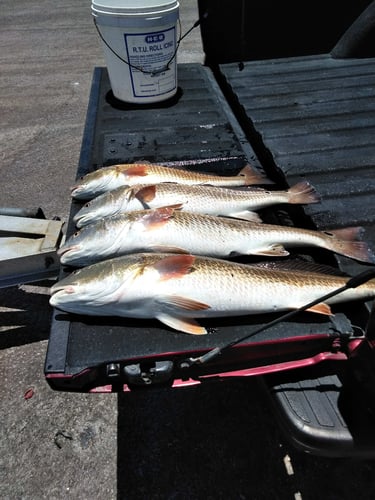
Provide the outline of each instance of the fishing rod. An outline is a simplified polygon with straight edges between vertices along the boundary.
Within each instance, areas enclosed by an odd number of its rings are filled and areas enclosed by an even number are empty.
[[[349,279],[345,285],[302,306],[295,310],[289,312],[256,329],[248,334],[228,343],[221,347],[215,347],[203,355],[195,358],[188,358],[181,363],[180,367],[185,369],[195,365],[201,365],[211,361],[223,353],[222,352],[266,330],[281,322],[291,318],[299,313],[304,311],[337,295],[349,289],[356,288],[373,278],[375,278],[375,268],[365,271]]]

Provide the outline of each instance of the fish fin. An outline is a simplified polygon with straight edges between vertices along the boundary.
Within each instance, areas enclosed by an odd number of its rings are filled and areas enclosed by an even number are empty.
[[[163,207],[145,211],[148,212],[141,216],[141,222],[145,229],[150,230],[157,229],[167,223],[173,216],[175,210],[174,207]]]
[[[149,208],[147,204],[155,198],[157,186],[155,185],[150,185],[148,186],[144,186],[137,190],[138,189],[133,189],[133,196],[137,199],[147,208]]]
[[[168,296],[164,296],[160,301],[165,305],[171,306],[174,308],[182,309],[190,311],[195,311],[206,310],[210,308],[210,306],[206,304],[190,298],[177,295],[170,295]]]
[[[188,274],[193,271],[193,265],[195,261],[195,256],[188,254],[183,254],[181,255],[173,255],[162,257],[153,267],[157,270],[160,275],[160,280],[163,281],[171,279],[179,278],[183,276]]]
[[[340,249],[335,249],[336,252],[358,261],[369,263],[375,263],[375,255],[365,242],[353,241],[355,242],[348,242],[344,245],[342,244]]]
[[[360,240],[364,232],[364,228],[360,226],[355,226],[353,227],[349,227],[338,229],[323,231],[323,233],[329,236],[333,236],[338,239],[349,241]]]
[[[180,247],[163,245],[164,244],[158,244],[160,245],[154,244],[156,245],[150,245],[146,248],[152,252],[159,253],[168,253],[185,254],[189,254],[189,251],[186,250]]]
[[[288,191],[289,196],[287,201],[291,204],[308,204],[317,203],[321,202],[321,196],[317,193],[315,189],[310,183],[306,181],[302,181],[291,187]]]
[[[149,203],[154,200],[156,195],[157,189],[157,185],[151,185],[147,186],[143,186],[138,189],[134,189],[134,194],[133,196],[140,201],[145,208],[150,208]],[[183,203],[177,203],[179,204],[167,205],[170,207],[176,209],[180,209],[183,207]]]
[[[251,265],[260,268],[271,269],[276,271],[299,272],[306,272],[322,274],[327,274],[337,276],[349,276],[338,269],[331,266],[310,262],[305,261],[298,258],[291,259],[280,261],[267,261],[255,263]]]
[[[263,222],[259,215],[255,212],[244,210],[245,211],[233,212],[227,215],[230,216],[228,217],[245,220],[251,222],[257,223],[261,223]]]
[[[262,184],[268,184],[273,182],[270,180],[265,176],[259,172],[258,172],[248,164],[238,173],[238,176],[244,177],[245,179],[245,185]]]
[[[155,317],[161,322],[175,330],[195,335],[202,335],[207,334],[207,330],[203,327],[198,324],[193,318],[186,318],[175,316],[170,315],[166,313],[160,313]]]
[[[322,232],[327,236],[325,248],[334,252],[340,254],[358,261],[369,263],[375,263],[375,255],[369,247],[367,243],[363,241],[356,241],[356,239],[360,237],[362,228],[358,227],[329,231]]]
[[[119,165],[115,168],[117,169],[118,173],[124,174],[126,176],[138,176],[142,177],[148,175],[148,165],[146,164],[134,164],[124,169],[124,165]]]
[[[267,249],[261,250],[256,251],[256,250],[251,252],[252,255],[273,256],[285,256],[289,255],[289,253],[282,245],[276,244],[274,245],[273,245]]]
[[[320,303],[318,304],[313,306],[307,309],[306,310],[306,311],[320,314],[325,315],[333,315],[333,314],[329,305],[325,303]]]

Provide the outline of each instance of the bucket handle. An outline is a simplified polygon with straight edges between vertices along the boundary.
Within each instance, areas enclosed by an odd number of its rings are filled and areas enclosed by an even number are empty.
[[[181,35],[181,24],[180,19],[178,19],[180,36],[177,41],[175,50],[171,57],[164,67],[156,71],[149,71],[145,70],[141,67],[132,64],[128,61],[123,58],[115,51],[113,49],[104,38],[99,28],[95,17],[93,18],[94,24],[99,36],[102,41],[111,52],[120,60],[126,64],[131,68],[135,69],[145,74],[148,74],[154,76],[165,71],[169,70],[169,66],[173,60],[175,58],[181,42],[186,36],[190,34],[192,30],[200,25],[202,19],[206,19],[207,15],[206,11],[193,25],[191,28],[186,31],[184,35]]]
[[[170,69],[169,67],[173,60],[176,56],[180,43],[185,36],[191,31],[191,29],[184,35],[180,37],[177,41],[175,50],[168,62],[161,68],[157,70],[149,71],[135,65],[126,60],[117,53],[108,43],[103,36],[98,26],[97,22],[95,18],[93,18],[94,24],[100,38],[107,48],[120,60],[129,66],[129,67],[139,71],[144,74],[148,74],[154,76]],[[180,20],[178,20],[179,24],[179,30],[181,34],[181,25]]]

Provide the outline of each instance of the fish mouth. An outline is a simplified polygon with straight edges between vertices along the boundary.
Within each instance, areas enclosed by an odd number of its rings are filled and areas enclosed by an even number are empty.
[[[74,294],[75,290],[74,286],[70,285],[59,285],[59,283],[57,283],[51,287],[50,292],[51,296],[49,302],[51,306],[55,307],[59,307],[60,301],[61,303],[60,298],[65,296]]]
[[[70,294],[74,293],[75,290],[73,285],[61,284],[57,283],[51,287],[50,291],[51,295],[54,295],[59,292],[63,292],[62,291],[67,293]]]
[[[75,216],[74,214],[73,221],[74,223],[75,221],[75,223],[83,217],[83,216],[79,214],[79,211]]]
[[[70,245],[72,246],[62,247],[56,251],[58,256],[59,256],[60,260],[61,263],[65,263],[66,261],[67,254],[74,252],[80,249],[81,248],[77,245]]]
[[[81,189],[82,191],[82,186],[76,185],[74,187],[73,185],[70,189],[71,194],[73,194],[77,192],[78,190],[78,193]]]
[[[86,215],[82,215],[80,216],[75,216],[73,219],[73,220],[78,228],[80,228],[86,225],[91,222],[92,218],[92,216]]]
[[[71,197],[75,198],[79,198],[82,196],[84,199],[85,197],[86,186],[84,185],[75,185],[77,186],[72,186],[70,189]]]

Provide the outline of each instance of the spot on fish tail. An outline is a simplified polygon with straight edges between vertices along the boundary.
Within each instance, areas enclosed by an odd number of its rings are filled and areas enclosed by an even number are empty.
[[[324,231],[322,232],[328,236],[343,240],[348,241],[360,240],[363,235],[365,229],[361,226],[355,226],[353,227],[349,227]]]
[[[239,177],[244,177],[244,185],[263,184],[268,184],[273,182],[270,180],[262,174],[253,169],[248,163],[238,174]]]

